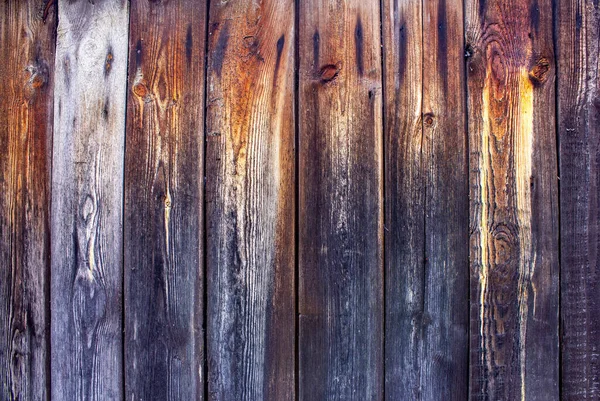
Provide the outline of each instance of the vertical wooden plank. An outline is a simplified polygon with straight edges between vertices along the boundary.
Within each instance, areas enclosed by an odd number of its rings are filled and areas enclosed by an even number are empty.
[[[3,64],[0,85],[0,146],[2,153],[0,160],[0,300],[0,324],[3,333],[0,339],[0,398],[7,400],[42,400],[48,398],[49,368],[49,290],[49,182],[51,164],[53,69],[56,24],[55,7],[47,6],[41,1],[1,1],[0,6],[0,53]]]
[[[204,398],[203,299],[202,235],[203,146],[204,62],[206,3],[185,1],[159,2],[139,0],[131,2],[129,48],[129,84],[127,108],[127,134],[125,166],[125,304],[126,400],[198,400]]]
[[[58,0],[59,17],[55,68],[56,74],[55,91],[51,226],[52,245],[51,278],[51,302],[52,314],[51,331],[52,399],[121,399],[123,386],[122,351],[122,220],[126,74],[127,64],[128,4],[125,0],[109,0],[97,2]]]
[[[463,12],[461,3],[438,0],[400,2],[390,0],[383,2],[385,124],[386,196],[386,400],[421,399],[466,399],[468,386],[468,198],[466,148],[464,80]]]
[[[304,400],[381,400],[383,396],[383,316],[382,97],[379,1],[354,0],[341,2],[313,0],[299,2],[299,329],[299,399]]]
[[[558,223],[554,80],[555,75],[552,31],[552,9],[550,0],[488,1],[468,0],[466,10],[467,67],[470,158],[471,235],[470,240],[471,272],[471,316],[470,399],[537,400],[557,400],[559,395],[558,382]]]
[[[588,400],[600,398],[600,358],[598,348],[600,341],[600,302],[598,296],[600,289],[599,234],[600,144],[600,7],[597,1],[577,0],[562,0],[557,3],[558,107],[558,127],[560,150],[561,277],[562,361],[562,395],[564,400]]]
[[[421,383],[423,400],[440,399],[464,400],[468,397],[469,279],[469,229],[467,144],[465,100],[463,7],[462,0],[425,0],[423,12],[423,123],[422,156],[425,179],[425,258],[424,283],[422,379]]]
[[[206,178],[208,310],[207,321],[208,382],[209,400],[294,400],[294,336],[295,332],[294,247],[294,78],[294,4],[292,0],[210,2],[207,89],[207,123]]]
[[[422,105],[423,85],[422,0],[403,1],[395,0],[384,0],[382,11],[384,75],[383,85],[384,89],[385,191],[385,263],[386,275],[385,378],[386,400],[421,399],[421,375],[423,331],[425,231],[425,179],[422,156]]]

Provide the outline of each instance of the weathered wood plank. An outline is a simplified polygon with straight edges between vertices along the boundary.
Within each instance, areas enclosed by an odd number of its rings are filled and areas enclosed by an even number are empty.
[[[207,274],[208,310],[207,321],[208,382],[209,400],[294,400],[294,335],[295,331],[294,250],[294,78],[294,1],[268,0],[263,2],[251,1],[211,2],[209,24],[207,91],[206,205],[207,221]]]
[[[600,264],[599,256],[600,228],[599,192],[600,182],[600,7],[597,1],[575,0],[562,0],[557,2],[558,120],[560,171],[561,257],[562,377],[562,397],[566,400],[591,400],[600,398],[600,357],[598,347],[600,343]]]
[[[465,399],[467,395],[468,347],[468,179],[466,151],[464,80],[463,14],[461,2],[431,1],[426,2],[389,0],[383,3],[384,63],[384,85],[386,185],[386,400],[421,399]]]
[[[131,3],[129,46],[129,79],[125,168],[125,219],[124,234],[125,282],[125,392],[127,400],[201,400],[204,396],[203,302],[202,230],[204,70],[206,3],[185,1],[157,2],[138,0]]]
[[[552,8],[550,0],[500,0],[492,2],[468,0],[466,10],[468,109],[468,123],[470,146],[471,250],[471,316],[470,399],[535,400],[555,400],[559,398],[558,379],[558,222],[554,79],[555,74],[552,29]]]
[[[0,341],[0,398],[4,400],[47,400],[49,389],[49,278],[49,204],[53,102],[53,72],[56,22],[55,7],[46,8],[43,1],[11,1],[0,1],[0,56],[3,61],[0,88],[0,192],[0,323],[2,334]]]
[[[51,263],[51,334],[52,398],[74,400],[123,399],[122,338],[123,334],[122,315],[122,213],[128,21],[128,3],[123,0],[109,0],[97,2],[58,0],[59,17],[55,69],[54,126],[51,225],[52,250]]]
[[[422,377],[421,386],[424,400],[440,399],[466,400],[468,393],[469,283],[469,235],[468,231],[469,221],[467,143],[465,103],[463,7],[462,0],[425,0],[423,14],[423,127],[422,154],[426,187],[425,204],[425,259],[424,284]]]
[[[315,0],[299,2],[299,283],[299,400],[379,400],[383,399],[383,261],[382,94],[379,2],[356,0],[337,2]]]
[[[383,4],[382,14],[384,71],[384,81],[385,195],[385,268],[386,276],[385,379],[386,399],[390,401],[410,399],[419,400],[421,396],[421,372],[423,332],[425,230],[425,178],[422,157],[423,128],[422,123],[423,83],[422,0],[403,1],[387,0]]]

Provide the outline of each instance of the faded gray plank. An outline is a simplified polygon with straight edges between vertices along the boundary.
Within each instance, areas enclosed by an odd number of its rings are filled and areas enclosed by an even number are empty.
[[[123,0],[109,0],[97,2],[58,0],[59,19],[55,68],[56,72],[55,91],[51,229],[52,247],[51,276],[52,340],[52,399],[87,400],[122,399],[122,274],[122,221],[125,109],[128,27],[128,3]]]

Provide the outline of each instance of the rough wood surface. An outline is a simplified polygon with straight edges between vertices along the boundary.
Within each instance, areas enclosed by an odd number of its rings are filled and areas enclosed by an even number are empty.
[[[468,0],[466,10],[466,39],[470,164],[471,233],[470,241],[471,267],[471,291],[470,398],[492,400],[557,400],[559,396],[558,301],[558,222],[555,113],[555,73],[552,28],[552,4],[550,0],[488,1]]]
[[[51,378],[52,398],[66,400],[103,400],[123,398],[122,311],[122,224],[126,72],[127,66],[128,4],[125,0],[81,1],[59,0],[56,58],[51,224],[52,253],[51,262],[51,361],[52,371]]]
[[[591,0],[0,0],[0,287],[0,400],[29,400],[327,400],[584,400],[600,398],[600,280],[598,253],[600,210],[600,2]]]
[[[468,393],[468,329],[469,325],[468,270],[468,224],[469,220],[467,146],[465,125],[463,11],[462,1],[435,0],[424,2],[423,19],[423,109],[422,120],[423,128],[422,151],[425,179],[425,249],[423,338],[424,342],[421,367],[423,399],[442,399],[465,400]]]
[[[600,7],[598,1],[584,0],[562,0],[557,2],[558,116],[558,130],[560,149],[561,275],[562,357],[562,397],[566,400],[600,400],[600,291],[600,262],[599,258],[600,224],[599,194],[600,186]]]
[[[125,223],[124,230],[125,286],[125,392],[127,400],[202,400],[204,395],[203,312],[202,210],[204,127],[203,121],[206,3],[181,0],[166,2],[140,0],[130,3],[129,72],[127,112],[127,135],[125,165]]]
[[[422,160],[425,178],[425,239],[423,329],[423,345],[421,361],[421,376],[422,400],[466,400],[468,395],[469,281],[469,232],[468,171],[465,93],[463,2],[459,0],[426,0],[423,4],[423,67]]]
[[[384,93],[385,187],[385,283],[386,287],[385,366],[385,390],[386,400],[421,399],[421,369],[423,338],[424,275],[425,237],[425,180],[422,158],[423,55],[422,30],[422,0],[403,1],[385,0],[382,10],[384,77],[383,83]]]
[[[56,26],[55,7],[46,10],[42,1],[11,1],[0,1],[0,56],[3,62],[0,83],[0,242],[0,324],[2,335],[0,339],[0,398],[4,400],[43,400],[48,398],[49,366],[49,204],[52,127],[54,40]]]
[[[295,293],[294,288],[294,97],[294,2],[290,0],[250,1],[211,2],[207,60],[206,182],[207,244],[207,308],[208,396],[210,400],[294,400]]]
[[[338,2],[320,1],[299,2],[299,292],[299,400],[379,400],[383,399],[383,256],[382,99],[380,23],[379,2],[357,0]]]
[[[386,342],[386,400],[466,399],[468,387],[468,200],[464,84],[463,12],[461,2],[431,1],[422,2],[389,0],[383,3],[386,191]]]

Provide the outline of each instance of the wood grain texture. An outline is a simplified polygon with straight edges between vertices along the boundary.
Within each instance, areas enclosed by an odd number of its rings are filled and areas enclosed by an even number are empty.
[[[559,364],[558,345],[558,221],[555,117],[555,72],[552,33],[552,9],[550,0],[490,1],[468,0],[466,10],[466,39],[470,157],[471,234],[470,240],[471,272],[471,291],[470,398],[492,400],[557,400],[559,396],[558,381]]]
[[[95,2],[59,0],[57,42],[55,69],[54,125],[51,224],[52,251],[51,264],[51,334],[52,398],[67,400],[106,400],[123,398],[122,338],[123,334],[122,313],[122,217],[126,82],[128,29],[128,2],[121,0],[108,0]]]
[[[422,150],[423,136],[422,112],[423,102],[423,49],[422,0],[403,1],[387,0],[382,3],[382,12],[384,75],[383,86],[384,92],[385,188],[385,284],[386,288],[385,365],[385,393],[387,401],[411,399],[418,401],[421,397],[421,370],[423,339],[424,278],[425,242],[425,207],[426,183]]]
[[[461,2],[431,1],[400,2],[392,0],[383,3],[385,124],[386,195],[386,400],[466,399],[468,387],[468,200],[464,90],[463,14]]]
[[[425,256],[425,309],[424,340],[427,346],[424,350],[423,386],[425,399],[440,398],[461,400],[467,397],[469,304],[468,291],[469,276],[468,271],[468,180],[465,99],[463,25],[463,6],[461,1],[436,0],[424,3],[424,23],[423,28],[424,64],[423,89],[423,152],[428,160],[426,169]]]
[[[208,37],[206,182],[208,307],[207,311],[208,397],[212,400],[294,400],[295,291],[294,286],[295,237],[294,232],[294,43],[294,2],[290,0],[211,2]]]
[[[558,114],[558,130],[560,149],[561,277],[562,363],[562,384],[561,393],[564,400],[600,400],[600,356],[598,348],[600,344],[600,263],[599,259],[600,223],[599,194],[600,182],[600,7],[597,1],[560,0],[557,4]]]
[[[299,400],[381,400],[383,396],[383,257],[382,100],[380,18],[379,2],[357,0],[338,2],[316,0],[299,2],[299,268]]]
[[[0,159],[0,324],[2,335],[0,339],[0,398],[4,400],[46,400],[49,389],[49,266],[49,204],[53,102],[53,66],[54,62],[56,19],[54,6],[46,12],[43,1],[1,1],[0,6],[0,56],[3,62],[0,84],[0,145],[1,153]]]
[[[125,165],[125,225],[124,229],[125,287],[125,392],[127,400],[200,400],[204,398],[203,294],[202,213],[204,126],[204,62],[206,7],[204,2],[177,1],[157,2],[139,0],[131,2],[129,46],[129,84],[127,108],[127,135]]]
[[[469,224],[467,136],[466,128],[463,9],[463,2],[459,0],[425,0],[423,4],[423,123],[422,156],[425,179],[425,249],[423,337],[424,343],[421,364],[421,383],[423,400],[466,400],[468,395],[469,283]]]

